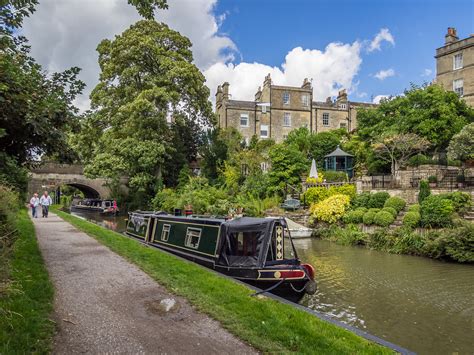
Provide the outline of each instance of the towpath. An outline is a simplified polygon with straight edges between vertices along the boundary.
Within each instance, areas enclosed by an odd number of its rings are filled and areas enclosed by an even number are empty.
[[[193,309],[184,299],[170,294],[141,270],[54,214],[52,212],[48,219],[33,219],[41,251],[55,288],[54,311],[53,319],[57,324],[57,332],[54,338],[53,353],[63,354],[82,353],[106,353],[123,354],[164,353],[171,354],[180,353],[207,354],[256,353],[253,349],[223,329],[219,323]]]

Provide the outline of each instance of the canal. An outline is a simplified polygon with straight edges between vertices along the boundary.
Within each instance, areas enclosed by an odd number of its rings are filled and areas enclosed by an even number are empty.
[[[313,296],[305,296],[301,303],[308,307],[406,348],[421,354],[474,354],[474,266],[443,262],[420,257],[390,254],[359,247],[341,246],[331,242],[314,239],[299,239],[295,243],[300,259],[315,265],[318,290]],[[97,214],[82,212],[73,212],[73,214],[95,222],[107,228],[120,232],[125,230],[125,217],[104,217]]]

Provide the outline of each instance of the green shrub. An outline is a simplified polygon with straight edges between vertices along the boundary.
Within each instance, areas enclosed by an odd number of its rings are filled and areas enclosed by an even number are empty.
[[[363,223],[366,225],[372,225],[374,223],[374,219],[376,214],[376,212],[372,211],[367,211],[363,216]]]
[[[392,207],[385,207],[380,211],[385,211],[390,213],[395,218],[397,217],[398,213],[396,209]]]
[[[428,177],[428,182],[431,183],[437,183],[438,180],[437,177],[438,176],[432,175]]]
[[[356,189],[354,185],[350,184],[346,184],[341,186],[332,186],[328,188],[324,187],[314,187],[308,188],[308,190],[304,193],[303,197],[307,204],[316,203],[326,199],[331,196],[338,194],[342,194],[347,196],[351,199],[355,198],[356,193]]]
[[[419,212],[411,211],[413,212],[408,212],[404,215],[403,220],[403,225],[410,228],[414,228],[418,226],[419,226],[421,218],[421,217]]]
[[[447,237],[445,243],[446,250],[446,254],[453,259],[459,262],[474,262],[474,224],[470,222],[464,221],[461,226],[447,231]]]
[[[322,174],[323,175],[326,182],[345,182],[349,180],[348,177],[347,173],[340,171],[333,171],[327,170],[329,171],[323,171]]]
[[[304,197],[306,204],[316,203],[325,199],[330,196],[329,195],[329,191],[330,190],[325,187],[311,187],[307,189],[308,190],[304,193]]]
[[[369,208],[368,211],[377,213],[382,209],[379,208]]]
[[[420,205],[418,204],[413,204],[408,207],[408,212],[416,212],[420,213]]]
[[[418,233],[414,232],[410,229],[406,228],[401,228],[394,231],[392,241],[394,242],[390,246],[389,251],[393,253],[401,254],[422,255],[422,252],[424,244],[424,239],[422,235]]]
[[[440,196],[451,201],[453,205],[454,210],[459,213],[463,214],[467,212],[471,207],[472,202],[471,199],[471,195],[467,193],[463,192],[456,191],[456,192],[442,194],[438,195]]]
[[[363,222],[363,217],[365,213],[363,210],[354,210],[347,212],[343,217],[343,222],[347,224],[352,223],[358,224]]]
[[[429,185],[427,181],[423,180],[419,182],[420,183],[418,199],[419,204],[421,205],[421,204],[427,197],[431,195],[431,193]]]
[[[365,212],[364,213],[368,211],[368,209],[364,207],[359,207],[354,210],[359,211]]]
[[[371,195],[369,192],[364,192],[360,194],[358,194],[353,198],[352,202],[352,206],[355,208],[363,207],[364,208],[368,208]]]
[[[391,197],[387,199],[384,204],[384,207],[390,207],[394,208],[397,212],[397,213],[401,211],[405,208],[406,204],[405,200],[399,197]]]
[[[431,195],[424,200],[421,205],[421,225],[425,227],[449,227],[452,223],[452,215],[454,211],[453,205],[451,201],[442,197],[438,195]]]
[[[393,223],[395,219],[393,215],[391,213],[382,210],[375,215],[374,219],[374,223],[379,226],[386,227]]]
[[[310,212],[313,218],[316,220],[328,223],[335,223],[344,216],[346,210],[350,203],[350,200],[348,196],[341,194],[336,194],[318,203],[312,204],[310,208]]]
[[[390,196],[387,192],[376,192],[378,193],[371,194],[368,206],[366,207],[371,208],[381,208],[385,205],[384,204],[386,201]]]

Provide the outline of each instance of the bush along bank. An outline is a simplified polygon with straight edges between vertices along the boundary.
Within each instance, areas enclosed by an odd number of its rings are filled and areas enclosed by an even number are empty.
[[[370,193],[364,193],[350,197],[350,202],[340,200],[335,208],[333,199],[339,195],[334,195],[332,199],[327,198],[311,206],[311,222],[315,229],[314,236],[346,245],[363,245],[370,248],[393,253],[417,255],[440,259],[447,259],[458,262],[474,262],[474,224],[458,217],[471,208],[472,203],[470,195],[462,192],[455,192],[438,195],[431,195],[430,191],[426,188],[427,184],[421,184],[421,204],[412,205],[407,208],[404,200],[398,197],[390,197],[386,192]],[[366,234],[364,226],[372,226],[374,231]],[[394,227],[394,222],[398,217],[401,222],[401,227]],[[402,219],[401,211],[405,211]]]
[[[0,282],[0,354],[50,353],[55,323],[48,319],[52,310],[53,294],[53,288],[38,247],[33,225],[27,214],[26,210],[22,209],[15,212],[15,221],[9,234],[3,234],[0,240],[0,263],[1,267]],[[0,200],[4,201],[5,195],[0,194]],[[4,214],[0,218],[5,218]]]
[[[60,211],[55,211],[59,216],[96,239],[100,242],[138,266],[171,292],[183,296],[200,311],[208,314],[219,322],[227,329],[262,352],[281,353],[332,353],[351,354],[355,353],[374,354],[392,353],[391,351],[334,325],[319,319],[301,310],[266,297],[251,297],[253,290],[218,275],[195,264],[183,260],[154,248],[149,248],[135,241],[119,234]]]

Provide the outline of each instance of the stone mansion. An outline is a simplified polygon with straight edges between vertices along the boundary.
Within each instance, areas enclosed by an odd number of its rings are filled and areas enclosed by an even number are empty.
[[[306,126],[311,132],[317,133],[342,128],[352,132],[357,126],[357,110],[362,107],[366,108],[377,106],[373,104],[349,101],[345,90],[340,91],[335,102],[329,97],[325,102],[313,101],[313,89],[311,84],[306,78],[301,87],[283,86],[273,85],[269,74],[265,79],[262,87],[257,90],[254,101],[231,100],[229,93],[229,83],[226,82],[217,88],[216,99],[216,113],[218,117],[218,123],[221,128],[234,127],[241,133],[247,143],[254,134],[261,139],[273,138],[277,143],[283,141],[291,130]]]

